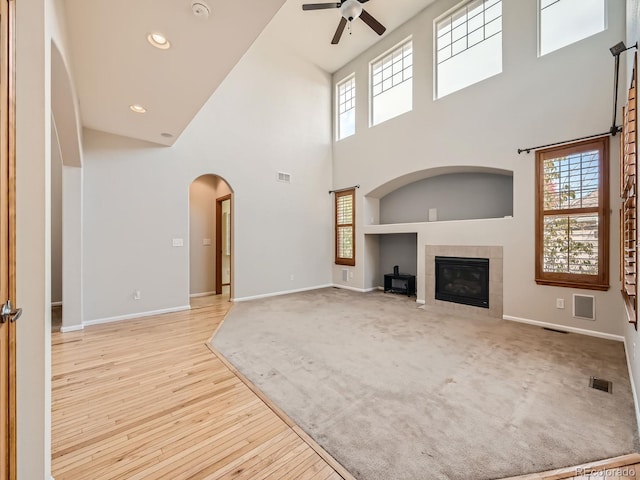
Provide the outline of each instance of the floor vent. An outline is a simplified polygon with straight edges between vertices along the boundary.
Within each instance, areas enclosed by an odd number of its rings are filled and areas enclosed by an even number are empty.
[[[596,377],[590,377],[590,381],[589,386],[592,388],[609,393],[612,393],[612,382],[607,380]]]
[[[566,334],[570,333],[569,332],[556,329],[547,327],[543,327],[543,329],[549,331],[557,333]]]

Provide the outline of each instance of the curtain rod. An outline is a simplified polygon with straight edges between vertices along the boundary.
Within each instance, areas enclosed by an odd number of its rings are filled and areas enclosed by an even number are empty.
[[[331,190],[328,192],[329,194],[342,192],[348,190],[358,188],[360,188],[360,186],[358,183],[357,185],[340,189],[335,190]]]
[[[617,133],[622,131],[621,127],[617,126],[613,126],[609,131],[601,133],[578,138],[538,146],[534,147],[520,148],[517,150],[518,154],[525,152],[528,154],[533,150],[536,150],[549,147],[565,144],[576,142],[578,141],[601,137],[609,135],[615,136]]]

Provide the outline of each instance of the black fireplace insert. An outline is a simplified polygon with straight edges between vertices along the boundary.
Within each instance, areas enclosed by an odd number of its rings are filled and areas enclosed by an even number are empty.
[[[435,299],[480,307],[489,308],[489,259],[480,258],[443,257],[435,256],[435,281],[436,285],[435,294]]]

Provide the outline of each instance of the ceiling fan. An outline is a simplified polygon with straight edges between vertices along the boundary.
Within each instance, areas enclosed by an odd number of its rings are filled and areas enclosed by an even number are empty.
[[[340,2],[332,3],[325,3],[305,4],[301,5],[303,10],[317,10],[324,9],[339,8],[342,16],[337,29],[331,42],[331,44],[337,45],[347,24],[358,17],[379,35],[382,35],[387,29],[363,8],[361,4],[369,0],[341,0]]]

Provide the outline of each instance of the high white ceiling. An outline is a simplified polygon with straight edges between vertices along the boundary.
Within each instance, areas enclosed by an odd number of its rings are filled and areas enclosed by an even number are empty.
[[[98,130],[171,146],[269,22],[270,35],[281,43],[281,48],[288,49],[331,73],[335,71],[378,41],[380,37],[359,19],[353,22],[350,35],[346,29],[338,46],[330,44],[340,18],[340,9],[302,11],[302,3],[322,3],[322,0],[235,0],[198,0],[210,6],[211,14],[208,19],[195,17],[191,8],[192,0],[64,0],[71,47],[71,62],[78,95],[83,126]],[[435,0],[369,0],[363,7],[387,28],[385,36]],[[160,32],[171,41],[171,49],[157,50],[146,41],[147,33]],[[148,111],[144,114],[135,114],[128,109],[131,104],[142,104]]]
[[[325,3],[325,0],[287,0],[273,20],[270,25],[281,39],[283,44],[331,74],[356,57],[381,39],[369,26],[359,19],[353,20],[350,34],[346,28],[338,45],[330,45],[340,19],[340,9],[302,11],[302,3]],[[363,8],[387,28],[383,36],[386,36],[436,0],[371,0],[363,4]]]

